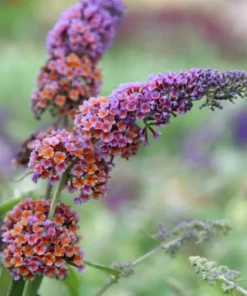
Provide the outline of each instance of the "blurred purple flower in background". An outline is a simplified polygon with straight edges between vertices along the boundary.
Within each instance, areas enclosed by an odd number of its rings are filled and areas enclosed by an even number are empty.
[[[0,182],[1,182],[7,177],[5,176],[9,174],[11,167],[11,160],[13,157],[15,149],[15,144],[8,134],[5,128],[6,127],[9,116],[8,112],[5,111],[7,110],[1,109],[0,112]]]
[[[246,148],[247,146],[247,109],[243,109],[240,111],[234,116],[233,121],[232,130],[232,134],[234,142],[238,147],[242,148]]]
[[[204,168],[211,169],[214,165],[213,156],[212,152],[216,144],[219,140],[221,134],[221,130],[216,130],[218,129],[212,126],[205,125],[191,132],[186,138],[182,146],[182,158],[187,165],[193,168]]]
[[[132,203],[138,198],[140,189],[141,187],[140,180],[132,175],[130,176],[124,175],[126,176],[120,175],[116,176],[118,177],[110,181],[108,194],[107,195],[103,200],[106,206],[109,210],[113,212],[117,212],[121,210],[122,207],[128,204]]]

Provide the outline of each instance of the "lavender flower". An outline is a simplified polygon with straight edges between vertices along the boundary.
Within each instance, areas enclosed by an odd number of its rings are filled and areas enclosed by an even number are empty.
[[[188,135],[184,141],[182,147],[182,157],[186,164],[187,164],[193,168],[210,168],[214,165],[213,161],[212,152],[216,144],[219,139],[221,134],[221,130],[219,130],[215,127],[206,125],[202,127],[195,130]]]
[[[73,52],[80,56],[85,55],[89,56],[94,61],[98,61],[106,50],[110,47],[115,36],[116,27],[119,22],[124,11],[124,6],[121,0],[81,0],[81,1],[65,11],[53,29],[49,33],[47,40],[47,50],[49,55],[55,57],[63,55],[65,56],[72,52]]]
[[[233,121],[233,126],[232,130],[234,142],[241,148],[246,148],[247,144],[247,110],[245,109],[237,113]]]

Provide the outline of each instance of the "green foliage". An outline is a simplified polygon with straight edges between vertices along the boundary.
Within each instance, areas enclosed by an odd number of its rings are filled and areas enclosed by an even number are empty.
[[[23,279],[19,279],[21,280],[15,281],[14,280],[13,284],[10,295],[8,296],[17,296],[21,295],[24,289],[25,281]]]
[[[2,266],[0,273],[0,296],[9,296],[11,295],[11,291],[13,284],[13,279],[10,275],[8,270],[3,267]]]
[[[69,275],[65,278],[63,282],[67,287],[70,293],[70,295],[76,296],[80,296],[80,281],[78,275],[78,274],[73,267],[70,267],[69,270]]]
[[[8,211],[12,210],[14,206],[18,204],[21,201],[27,198],[28,197],[30,197],[34,199],[38,197],[40,197],[43,195],[34,194],[30,192],[26,193],[19,197],[3,203],[1,204],[0,205],[0,217],[4,217]]]

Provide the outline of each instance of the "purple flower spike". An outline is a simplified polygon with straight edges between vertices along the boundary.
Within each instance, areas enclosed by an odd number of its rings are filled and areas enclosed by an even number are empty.
[[[97,61],[101,58],[102,54],[110,47],[115,36],[116,28],[122,16],[125,9],[121,0],[81,0],[81,1],[65,11],[53,29],[49,32],[47,40],[47,50],[49,55],[57,57],[63,55],[67,55],[72,52],[81,55],[88,55],[92,60]]]

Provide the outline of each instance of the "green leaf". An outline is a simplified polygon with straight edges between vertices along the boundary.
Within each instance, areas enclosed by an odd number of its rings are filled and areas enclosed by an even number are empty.
[[[19,279],[21,280],[15,281],[14,280],[13,285],[11,291],[11,293],[7,296],[18,296],[22,295],[26,281],[23,280],[23,279]],[[30,294],[33,296],[34,296],[38,295],[38,291],[40,287],[41,283],[41,282],[43,278],[42,276],[36,276],[34,280],[31,283]],[[0,292],[0,296],[2,296],[1,294]]]
[[[13,285],[13,279],[10,274],[8,270],[6,268],[2,267],[1,269],[0,280],[0,296],[10,296],[11,289]]]
[[[79,278],[76,273],[74,268],[73,267],[69,267],[69,275],[64,279],[63,283],[66,285],[70,292],[70,295],[76,296],[80,296],[80,282]]]
[[[10,295],[8,296],[17,296],[22,295],[22,293],[24,289],[25,281],[23,279],[19,279],[21,280],[15,281],[14,280],[13,284]]]
[[[36,276],[34,280],[32,281],[31,290],[31,295],[32,295],[36,296],[38,293],[38,291],[40,287],[43,277],[44,276]]]
[[[0,216],[5,216],[6,213],[10,210],[17,204],[22,200],[22,197],[18,198],[17,198],[1,204],[0,207]]]
[[[120,276],[121,272],[120,270],[113,268],[108,267],[100,264],[96,264],[88,261],[84,261],[85,264],[92,267],[105,272],[114,276],[117,278]]]

